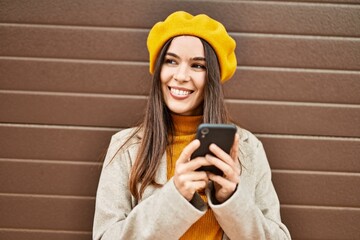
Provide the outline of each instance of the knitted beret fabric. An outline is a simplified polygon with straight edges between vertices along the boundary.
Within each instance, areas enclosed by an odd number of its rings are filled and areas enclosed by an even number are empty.
[[[236,41],[231,37],[230,37],[225,28],[221,23],[204,14],[194,16],[184,11],[177,11],[170,15],[163,21],[156,23],[150,31],[147,40],[147,47],[149,52],[150,72],[152,75],[154,72],[155,64],[159,53],[166,41],[176,36],[185,35],[195,36],[203,39],[209,43],[215,51],[219,61],[221,76],[221,81],[224,82],[231,78],[235,72],[237,64],[235,53]]]

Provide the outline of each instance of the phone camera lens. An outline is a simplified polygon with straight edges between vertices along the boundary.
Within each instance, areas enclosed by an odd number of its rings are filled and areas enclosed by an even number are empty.
[[[209,129],[208,128],[204,128],[201,130],[201,134],[204,135],[208,134],[209,133]]]

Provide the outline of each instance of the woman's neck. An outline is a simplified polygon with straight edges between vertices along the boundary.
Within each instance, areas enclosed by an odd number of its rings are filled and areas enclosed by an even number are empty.
[[[184,135],[194,134],[195,133],[198,126],[202,121],[203,119],[202,115],[196,116],[186,116],[171,114],[173,115],[171,115],[174,126],[174,134],[175,136]]]

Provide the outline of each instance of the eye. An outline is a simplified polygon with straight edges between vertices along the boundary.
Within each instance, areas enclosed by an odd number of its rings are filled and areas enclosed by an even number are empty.
[[[191,67],[195,69],[202,70],[206,70],[206,66],[204,64],[194,63],[194,65],[193,63]]]
[[[166,58],[164,62],[165,64],[174,65],[178,63],[174,60],[174,59]]]

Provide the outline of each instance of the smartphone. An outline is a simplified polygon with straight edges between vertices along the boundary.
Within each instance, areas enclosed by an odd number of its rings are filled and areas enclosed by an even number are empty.
[[[235,136],[237,129],[235,125],[229,124],[200,124],[197,130],[196,138],[199,139],[201,144],[199,148],[192,154],[191,159],[208,154],[215,155],[209,150],[209,146],[213,143],[220,147],[223,150],[229,154],[234,141]],[[218,175],[222,175],[223,173],[221,170],[214,166],[203,166],[196,170],[201,171],[208,171]]]

